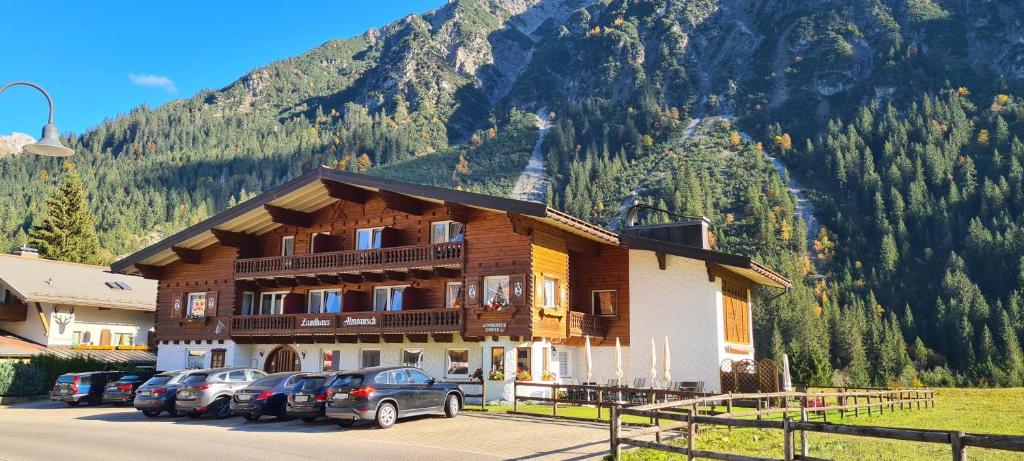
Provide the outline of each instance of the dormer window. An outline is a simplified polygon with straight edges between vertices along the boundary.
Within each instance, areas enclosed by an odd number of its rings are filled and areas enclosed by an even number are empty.
[[[463,242],[464,224],[459,222],[449,221],[432,222],[431,227],[431,244],[455,242]]]

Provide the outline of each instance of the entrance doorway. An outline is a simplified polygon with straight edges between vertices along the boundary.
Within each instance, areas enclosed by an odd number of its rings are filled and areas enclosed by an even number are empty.
[[[270,352],[264,366],[264,371],[269,373],[301,371],[301,365],[298,353],[291,346],[279,346]]]

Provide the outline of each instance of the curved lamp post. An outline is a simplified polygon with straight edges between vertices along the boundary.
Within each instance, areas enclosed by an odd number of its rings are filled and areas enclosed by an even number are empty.
[[[25,151],[32,154],[44,156],[63,157],[69,156],[74,154],[73,150],[63,145],[59,139],[59,133],[54,124],[54,108],[52,99],[48,93],[41,87],[35,83],[24,81],[13,81],[0,86],[0,93],[12,86],[21,85],[33,87],[41,92],[47,99],[49,106],[49,116],[48,123],[42,128],[42,138],[35,143],[24,146]]]

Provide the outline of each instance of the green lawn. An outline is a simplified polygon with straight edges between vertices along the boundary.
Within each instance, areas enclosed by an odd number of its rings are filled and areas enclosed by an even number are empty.
[[[1006,389],[937,389],[935,408],[887,412],[883,415],[853,417],[849,416],[842,420],[836,415],[829,415],[829,422],[888,427],[953,430],[962,430],[968,433],[1024,435],[1024,388]],[[862,460],[867,459],[911,461],[916,460],[950,459],[951,455],[949,445],[899,441],[857,437],[809,433],[809,456],[842,460]],[[697,441],[697,448],[704,450],[778,458],[782,457],[782,431],[774,430],[704,428]],[[968,449],[968,460],[1024,460],[1024,453],[980,449],[972,447]],[[643,449],[624,451],[623,459],[631,461],[676,460],[684,457]],[[592,418],[597,415],[594,408],[559,407],[558,416]],[[551,415],[551,407],[539,405],[519,405],[519,411]],[[511,411],[511,406],[488,407],[490,411]],[[640,422],[640,419],[626,419],[625,422]],[[602,415],[607,418],[607,409]]]

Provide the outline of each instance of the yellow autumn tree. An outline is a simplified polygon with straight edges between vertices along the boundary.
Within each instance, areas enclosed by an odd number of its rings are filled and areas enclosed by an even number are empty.
[[[783,133],[783,134],[776,136],[774,140],[775,142],[775,146],[780,150],[784,152],[791,150],[793,146],[791,136],[787,133]]]
[[[730,134],[730,144],[734,146],[738,146],[741,142],[741,138],[738,132],[733,130]]]
[[[971,93],[969,89],[961,86],[957,90],[957,94],[960,96],[969,96]]]
[[[995,98],[995,102],[1000,106],[1005,106],[1009,101],[1009,95],[1005,94],[998,94]]]
[[[360,173],[364,172],[368,170],[372,167],[372,160],[366,153],[362,153],[357,159],[357,169]]]
[[[979,131],[977,138],[977,142],[982,145],[988,145],[989,141],[989,133],[987,129],[983,129]]]
[[[782,240],[787,242],[791,240],[793,235],[793,227],[790,223],[788,219],[783,219],[780,225],[780,236]]]

